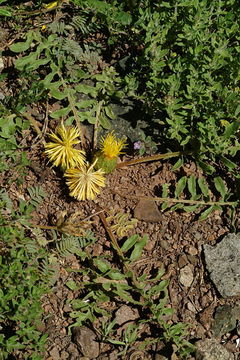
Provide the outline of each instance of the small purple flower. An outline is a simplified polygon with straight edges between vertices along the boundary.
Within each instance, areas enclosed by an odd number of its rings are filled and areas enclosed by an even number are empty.
[[[134,150],[139,150],[141,147],[141,141],[136,141],[138,142],[134,142]]]

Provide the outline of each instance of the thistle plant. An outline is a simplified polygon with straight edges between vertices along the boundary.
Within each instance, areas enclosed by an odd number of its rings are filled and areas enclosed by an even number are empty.
[[[70,190],[70,196],[72,196],[79,200],[93,200],[96,196],[96,195],[100,193],[100,188],[105,186],[104,172],[102,169],[94,170],[95,164],[96,166],[97,158],[92,165],[86,164],[79,168],[70,169],[66,170],[64,175],[67,179],[67,184]]]
[[[97,168],[102,168],[106,174],[113,172],[117,166],[117,162],[118,158],[119,155],[125,153],[121,151],[127,145],[125,136],[120,139],[117,139],[114,133],[114,131],[112,131],[104,138],[101,139],[100,148],[100,150],[96,153],[95,158],[99,159],[98,160],[97,164]]]
[[[45,153],[49,158],[52,163],[56,166],[60,166],[64,170],[71,168],[80,167],[84,165],[85,161],[85,151],[73,148],[73,145],[79,144],[80,140],[76,139],[81,135],[78,129],[72,126],[66,127],[62,124],[56,128],[56,133],[51,132],[49,135],[51,142],[45,144],[45,149],[46,147]]]

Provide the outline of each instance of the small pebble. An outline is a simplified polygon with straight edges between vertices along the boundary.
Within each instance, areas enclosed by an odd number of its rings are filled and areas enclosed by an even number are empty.
[[[185,267],[180,270],[180,275],[179,280],[182,285],[186,287],[190,287],[193,281],[193,273],[190,267],[191,266],[186,265]]]

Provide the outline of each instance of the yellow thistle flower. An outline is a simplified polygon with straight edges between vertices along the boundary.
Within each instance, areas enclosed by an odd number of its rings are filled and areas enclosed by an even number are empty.
[[[64,170],[69,168],[80,167],[84,165],[85,159],[85,152],[81,150],[74,149],[72,146],[76,144],[80,143],[80,140],[76,140],[80,135],[79,130],[74,127],[66,127],[62,124],[56,128],[56,133],[50,133],[49,136],[52,141],[46,144],[45,147],[46,148],[45,153],[53,163],[56,166],[61,166]]]
[[[70,190],[70,195],[80,200],[93,200],[96,195],[100,193],[100,187],[105,187],[105,182],[104,173],[102,169],[94,170],[94,167],[97,161],[97,160],[91,165],[84,165],[80,168],[70,169],[67,170],[64,175],[67,179],[67,184]]]
[[[116,137],[114,133],[114,131],[112,131],[104,138],[102,138],[101,143],[101,151],[104,155],[105,157],[110,158],[117,158],[119,154],[122,154],[121,150],[127,145],[125,136],[121,139],[116,139]]]
[[[108,174],[114,171],[117,165],[118,157],[118,155],[124,153],[120,151],[128,144],[125,142],[126,138],[124,137],[121,139],[116,139],[114,132],[112,131],[111,133],[107,134],[107,136],[106,137],[101,139],[100,150],[96,152],[95,157],[98,161],[96,166],[94,167],[97,169],[101,168],[104,172],[106,174]]]

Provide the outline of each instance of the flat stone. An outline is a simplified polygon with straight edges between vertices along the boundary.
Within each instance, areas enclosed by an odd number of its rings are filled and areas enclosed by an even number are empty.
[[[208,270],[211,279],[215,285],[221,296],[225,298],[240,295],[240,234],[227,234],[221,242],[214,246],[206,245],[203,246],[207,270]]]
[[[220,344],[214,339],[204,339],[206,340],[201,340],[199,341],[195,344],[197,348],[196,353],[196,360],[234,360],[234,355],[229,352],[224,346]]]
[[[99,356],[100,346],[99,348],[99,343],[97,340],[96,334],[90,329],[84,326],[80,326],[82,327],[77,327],[73,328],[73,339],[76,344],[83,355],[85,357],[91,359],[97,358]]]
[[[140,200],[134,210],[134,217],[140,220],[148,222],[160,222],[162,219],[162,215],[154,201],[146,200]]]
[[[138,311],[126,305],[123,305],[117,310],[115,316],[116,324],[121,325],[130,321],[133,320],[137,319],[139,316]]]
[[[236,326],[237,318],[237,314],[236,309],[233,308],[229,305],[225,305],[221,306],[218,306],[215,312],[214,320],[213,322],[212,329],[214,336],[219,337],[220,337],[233,330]]]
[[[179,280],[182,285],[186,287],[190,287],[193,281],[193,273],[190,267],[190,266],[187,265],[180,270],[180,275]]]

